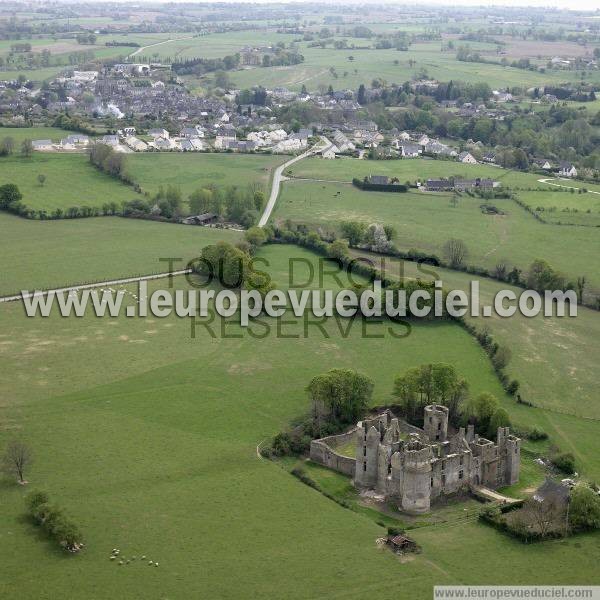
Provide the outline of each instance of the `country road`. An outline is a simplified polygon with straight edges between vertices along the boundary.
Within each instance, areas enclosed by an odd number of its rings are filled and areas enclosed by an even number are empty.
[[[571,185],[563,185],[555,183],[552,183],[552,181],[556,181],[556,178],[542,178],[537,180],[538,182],[553,186],[568,189],[573,189],[578,190],[582,188]],[[591,190],[587,190],[587,193],[600,194],[600,192]],[[564,179],[559,179],[562,181],[569,181]]]
[[[320,142],[318,142],[304,153],[295,157],[276,168],[274,175],[269,199],[257,226],[263,228],[267,224],[277,200],[279,194],[283,172],[291,165],[311,155],[325,150],[333,144],[325,137],[321,136]]]
[[[32,291],[27,293],[7,296],[0,296],[0,303],[18,301],[25,297],[32,297],[47,294],[48,292],[61,293],[95,288],[103,286],[118,285],[133,283],[140,281],[157,279],[190,273],[192,269],[186,269],[177,271],[119,279],[110,280],[84,284],[77,284],[70,286],[45,290]],[[314,145],[304,153],[295,157],[278,167],[274,173],[271,191],[268,202],[257,226],[264,227],[269,219],[278,197],[282,178],[283,171],[291,165],[311,155],[325,150],[333,144],[326,137],[321,136],[321,140]]]
[[[167,43],[182,40],[191,39],[195,36],[186,36],[188,37],[174,38],[165,40],[144,46],[137,49],[126,57],[129,59],[135,56],[141,52],[149,48]]]

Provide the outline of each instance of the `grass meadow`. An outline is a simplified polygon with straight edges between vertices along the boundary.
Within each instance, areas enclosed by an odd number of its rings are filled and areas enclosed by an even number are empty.
[[[0,184],[13,183],[18,186],[23,196],[22,202],[30,208],[46,210],[50,212],[57,208],[66,209],[75,206],[100,208],[104,203],[115,202],[120,206],[122,202],[133,199],[137,196],[132,187],[100,171],[90,164],[87,154],[64,154],[35,152],[29,159],[17,155],[0,158]],[[37,179],[40,173],[47,177],[42,186]]]
[[[180,188],[184,197],[205,185],[212,184],[222,187],[233,185],[241,186],[258,184],[266,191],[274,168],[285,161],[285,157],[272,155],[246,155],[230,153],[141,153],[126,155],[126,170],[129,176],[141,186],[143,190],[152,194],[156,192],[160,186],[175,185]]]
[[[596,311],[579,307],[577,317],[570,318],[542,317],[527,318],[518,313],[510,318],[501,318],[496,315],[489,318],[474,318],[467,316],[467,320],[480,328],[487,328],[497,342],[510,348],[513,355],[506,371],[520,382],[520,393],[523,399],[553,411],[564,412],[584,418],[600,419],[600,404],[595,390],[596,382],[596,365],[600,357],[597,341],[600,337],[600,320]],[[424,281],[442,280],[446,290],[462,289],[469,293],[471,281],[479,281],[481,305],[492,305],[495,293],[508,288],[518,294],[522,290],[497,281],[460,272],[377,255],[365,252],[355,252],[355,256],[368,259],[389,277],[396,279],[420,279]]]
[[[176,268],[199,255],[202,247],[222,239],[233,242],[239,239],[240,234],[234,231],[113,217],[102,217],[79,219],[47,221],[29,220],[5,213],[0,213],[0,237],[4,243],[0,266],[2,276],[0,284],[0,295],[7,295],[25,289],[45,289],[86,282],[129,277],[137,275],[168,271],[168,263],[160,262],[160,258],[172,257],[183,258],[182,262],[175,264]]]
[[[343,339],[331,319],[324,327],[330,338],[315,328],[305,337],[300,323],[281,324],[281,334],[256,339],[231,322],[224,326],[229,335],[213,337],[200,325],[191,339],[189,322],[173,317],[151,320],[134,318],[25,319],[19,304],[0,305],[2,323],[0,351],[5,369],[1,370],[0,444],[18,435],[29,442],[37,459],[29,475],[29,489],[45,488],[85,532],[87,547],[79,556],[64,556],[23,518],[24,488],[2,481],[0,560],[11,576],[0,581],[0,593],[7,598],[68,596],[76,579],[78,595],[97,598],[136,597],[184,598],[209,597],[364,598],[365,590],[382,598],[430,598],[433,584],[486,583],[597,583],[595,566],[600,554],[600,534],[526,546],[472,520],[414,529],[413,535],[425,551],[403,562],[374,543],[386,531],[364,515],[340,507],[289,475],[284,469],[257,456],[255,447],[308,408],[305,386],[312,376],[332,367],[353,367],[370,375],[376,383],[374,403],[389,402],[393,376],[425,361],[451,361],[469,381],[474,394],[486,389],[500,397],[517,423],[545,420],[546,411],[519,406],[504,396],[485,354],[466,332],[452,323],[416,324],[407,338],[365,338],[356,327]],[[592,461],[585,473],[600,474],[600,463],[586,443],[596,443],[595,428],[582,419],[549,414],[563,433]],[[261,250],[276,280],[285,273],[289,256],[314,260],[313,254],[280,245]],[[139,559],[122,567],[108,560],[111,549],[117,547],[125,559],[135,554]],[[370,324],[370,335],[386,332],[388,324]],[[158,569],[139,562],[140,555],[159,563]],[[27,577],[32,561],[36,564],[37,578]],[[174,284],[186,288],[185,279],[176,277]]]
[[[451,238],[460,238],[466,242],[469,252],[467,263],[492,269],[501,260],[526,270],[535,258],[542,258],[572,279],[584,274],[588,280],[588,296],[600,293],[600,267],[597,256],[600,245],[600,231],[594,227],[575,227],[541,223],[513,201],[498,199],[492,202],[506,214],[493,216],[482,213],[480,206],[485,200],[462,195],[455,207],[450,202],[452,194],[413,191],[403,194],[364,192],[349,184],[340,183],[348,180],[351,171],[356,164],[356,177],[370,173],[395,174],[402,181],[419,177],[425,179],[442,168],[447,174],[487,176],[489,168],[465,169],[466,165],[436,161],[386,161],[358,165],[361,161],[335,161],[328,171],[323,161],[315,168],[318,159],[308,160],[306,166],[294,169],[294,177],[313,177],[316,181],[293,180],[285,183],[273,215],[274,220],[290,219],[294,221],[334,227],[343,220],[359,220],[367,223],[378,222],[394,226],[397,231],[396,245],[403,250],[413,248],[441,255],[445,242]],[[506,177],[510,186],[524,186],[535,176],[496,170],[498,179]],[[562,192],[548,192],[549,203],[564,196]]]
[[[565,73],[556,72],[538,73],[500,65],[463,62],[456,60],[456,51],[440,52],[441,42],[425,42],[412,44],[408,51],[372,49],[370,41],[348,38],[348,45],[370,46],[364,49],[311,48],[305,43],[299,43],[299,48],[305,59],[302,64],[293,66],[245,69],[232,73],[231,78],[238,87],[247,88],[260,84],[266,87],[284,86],[297,91],[304,85],[310,90],[315,90],[320,85],[329,86],[332,78],[331,67],[335,70],[336,76],[334,84],[335,89],[357,89],[361,83],[368,84],[373,80],[375,74],[390,83],[400,83],[410,80],[424,70],[429,77],[440,80],[453,80],[490,83],[494,88],[519,86],[528,87],[564,81]],[[577,80],[577,73],[569,73],[566,78]]]

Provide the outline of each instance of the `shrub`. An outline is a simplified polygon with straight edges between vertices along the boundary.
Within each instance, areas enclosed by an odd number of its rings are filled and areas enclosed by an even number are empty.
[[[560,453],[553,456],[551,460],[552,465],[560,471],[568,475],[575,473],[575,459],[572,453]]]
[[[600,496],[590,487],[586,485],[577,485],[573,490],[571,494],[571,501],[569,515],[570,525],[576,530],[587,530],[600,528]]]
[[[527,434],[527,438],[532,441],[537,441],[546,440],[548,437],[548,435],[545,431],[535,425]]]

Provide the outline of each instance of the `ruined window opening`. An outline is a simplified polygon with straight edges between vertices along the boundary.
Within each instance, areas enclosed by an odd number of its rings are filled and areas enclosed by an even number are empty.
[[[459,479],[463,479],[464,473],[462,470],[460,471],[459,472]]]
[[[433,476],[430,481],[430,487],[433,487],[434,483],[434,481]]]
[[[363,448],[363,456],[367,457],[366,456],[367,450],[365,445]]]
[[[366,460],[363,464],[363,471],[366,472],[367,468]]]
[[[441,423],[442,422],[438,423],[438,425],[437,429],[440,430],[441,430]]]

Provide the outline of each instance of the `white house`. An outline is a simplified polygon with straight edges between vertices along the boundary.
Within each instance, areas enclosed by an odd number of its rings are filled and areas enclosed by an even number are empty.
[[[458,159],[461,163],[470,164],[475,164],[478,162],[477,161],[470,153],[466,152],[462,152],[458,155]]]
[[[193,126],[185,127],[181,130],[180,135],[181,138],[188,138],[188,139],[196,137],[203,138],[205,137],[205,133],[203,128],[199,125],[195,125]]]
[[[173,150],[179,150],[179,145],[174,141],[167,137],[158,137],[149,145],[151,145],[158,150],[168,151]]]
[[[407,158],[417,158],[422,152],[422,147],[416,144],[409,144],[405,143],[397,147],[402,157]]]
[[[180,146],[182,151],[201,151],[205,149],[205,145],[203,141],[197,137],[192,138],[186,138],[180,141]]]
[[[32,143],[33,149],[39,151],[46,151],[51,150],[53,149],[53,145],[51,140],[47,139],[48,140],[33,140]]]
[[[124,140],[125,144],[135,151],[139,152],[144,151],[148,149],[148,145],[143,141],[136,137],[132,136],[127,136]]]
[[[322,158],[327,159],[335,159],[337,154],[338,152],[339,154],[339,148],[336,147],[338,146],[332,145],[322,152]]]
[[[149,135],[154,138],[164,138],[168,139],[169,137],[169,132],[164,129],[160,128],[156,128],[154,129],[150,129],[149,131]]]
[[[227,149],[229,142],[236,141],[236,134],[230,135],[217,135],[215,139],[214,147],[217,149]]]
[[[115,146],[119,145],[119,139],[117,135],[106,135],[101,138],[100,143],[111,146]]]
[[[576,167],[571,163],[565,162],[561,162],[559,168],[559,175],[563,177],[576,177],[578,173]]]

